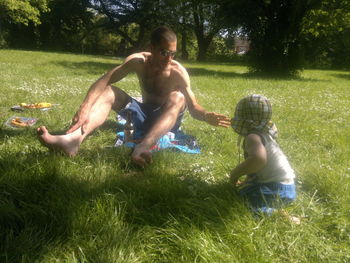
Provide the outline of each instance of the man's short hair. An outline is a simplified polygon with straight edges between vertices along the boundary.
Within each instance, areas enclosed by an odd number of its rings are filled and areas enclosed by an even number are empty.
[[[176,34],[169,28],[165,26],[160,26],[153,31],[151,35],[151,44],[154,46],[159,46],[163,40],[167,41],[168,42],[176,42],[177,40]]]

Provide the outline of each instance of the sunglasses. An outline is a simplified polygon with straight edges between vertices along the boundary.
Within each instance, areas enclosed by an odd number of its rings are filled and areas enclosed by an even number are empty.
[[[164,49],[163,48],[160,52],[161,55],[165,57],[171,56],[169,57],[174,57],[176,53],[176,51],[171,51]]]

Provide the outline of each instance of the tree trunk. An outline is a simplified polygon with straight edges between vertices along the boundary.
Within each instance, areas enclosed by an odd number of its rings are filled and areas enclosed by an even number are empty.
[[[197,36],[198,47],[197,60],[198,61],[205,61],[207,57],[207,52],[210,44],[213,38],[213,35],[211,34],[206,37],[202,36]]]
[[[188,60],[188,56],[189,56],[187,49],[187,35],[186,30],[184,27],[182,31],[181,48],[181,58],[184,60]]]

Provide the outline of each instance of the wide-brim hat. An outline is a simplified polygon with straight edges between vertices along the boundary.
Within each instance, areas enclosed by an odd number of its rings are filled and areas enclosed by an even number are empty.
[[[277,129],[275,125],[271,120],[272,114],[272,109],[270,101],[264,96],[256,94],[252,94],[240,100],[237,105],[235,111],[234,117],[232,118],[231,125],[234,130],[240,135],[245,136],[254,131],[268,133],[274,138],[278,137],[277,136]]]

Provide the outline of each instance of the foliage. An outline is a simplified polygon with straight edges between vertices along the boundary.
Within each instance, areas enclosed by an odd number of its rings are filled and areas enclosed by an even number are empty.
[[[318,9],[314,9],[310,10],[304,20],[303,29],[303,33],[316,37],[323,36],[327,36],[333,33],[340,33],[349,28],[350,26],[350,5],[349,1],[341,0],[329,0],[327,1],[322,1],[322,5]]]
[[[110,54],[125,56],[133,52],[147,49],[150,32],[159,25],[167,25],[173,28],[178,36],[178,57],[183,59],[212,60],[216,58],[225,59],[233,57],[226,38],[223,46],[222,32],[230,31],[249,36],[252,42],[249,57],[252,71],[279,74],[293,74],[307,66],[349,68],[350,60],[350,9],[348,1],[342,0],[291,0],[233,1],[225,0],[183,0],[179,1],[165,0],[150,1],[146,0],[84,0],[80,1],[62,0],[2,0],[0,4],[0,47],[73,51],[73,52]]]
[[[243,57],[240,58],[234,51],[234,42],[233,37],[228,35],[224,36],[220,34],[213,38],[213,39],[209,47],[208,53],[207,54],[208,60],[213,61],[227,62],[242,61]]]
[[[59,50],[59,49],[63,50],[80,51],[82,39],[88,34],[92,27],[91,22],[94,14],[87,9],[89,2],[88,0],[79,1],[61,0],[54,0],[56,1],[51,1],[49,6],[51,11],[43,16],[43,23],[37,28],[39,35],[39,41],[43,47]]]
[[[175,32],[177,33],[178,43],[177,50],[178,50],[177,54],[176,59],[178,59],[186,61],[190,60],[191,61],[195,61],[197,57],[198,51],[198,42],[196,41],[196,37],[192,31],[185,27],[180,28],[178,27],[174,27]]]
[[[89,1],[54,0],[48,3],[49,12],[44,13],[41,17],[41,23],[38,25],[31,23],[26,26],[13,24],[6,26],[11,33],[7,39],[10,46],[18,48],[35,48],[61,50],[78,51],[82,50],[81,44],[86,35],[91,31],[93,15],[87,8]]]
[[[303,63],[302,44],[300,40],[301,32],[301,24],[308,10],[314,7],[320,1],[308,0],[304,1],[300,0],[289,1],[285,0],[271,0],[257,1],[250,0],[246,1],[234,2],[228,5],[232,7],[227,10],[235,10],[244,31],[251,40],[251,50],[249,54],[251,61],[251,67],[253,71],[264,73],[285,75],[294,74],[302,68]]]
[[[202,61],[206,60],[207,51],[213,39],[218,33],[223,26],[223,20],[220,14],[221,9],[219,4],[215,1],[201,0],[193,0],[189,1],[185,1],[184,6],[188,6],[190,11],[189,22],[192,27],[197,39],[198,46],[197,61]]]
[[[37,25],[41,23],[41,18],[42,14],[49,11],[48,0],[16,0],[18,1],[10,0],[2,0],[0,3],[0,48],[8,46],[9,38],[15,34],[12,29],[15,27],[27,26],[31,24]]]
[[[36,25],[41,23],[40,17],[42,13],[49,11],[48,4],[49,0],[16,0],[18,1],[10,0],[2,0],[0,3],[0,23],[6,20],[9,23],[22,24],[27,25],[31,22]]]
[[[323,1],[321,7],[318,9],[312,9],[305,18],[303,22],[303,37],[305,41],[306,57],[310,64],[316,66],[330,68],[328,67],[349,68],[350,66],[350,3],[347,1],[337,1],[331,0],[329,1]]]
[[[92,6],[98,13],[106,16],[109,22],[113,27],[114,32],[121,36],[132,46],[131,51],[139,51],[145,48],[149,43],[149,33],[157,26],[167,20],[167,17],[171,17],[167,11],[165,1],[153,1],[143,0],[139,1],[129,0],[125,0],[121,1],[117,0],[94,0]],[[135,37],[128,34],[126,30],[131,25],[137,25],[137,33]]]

